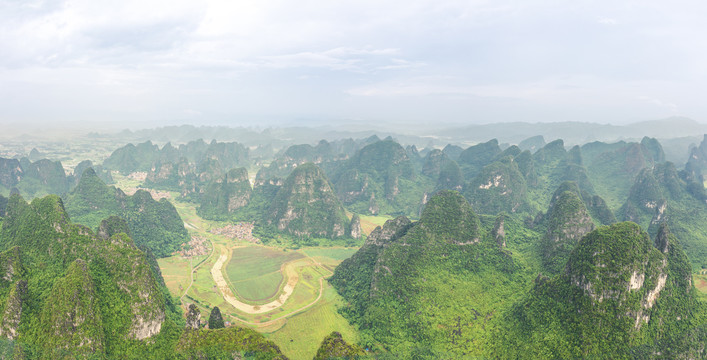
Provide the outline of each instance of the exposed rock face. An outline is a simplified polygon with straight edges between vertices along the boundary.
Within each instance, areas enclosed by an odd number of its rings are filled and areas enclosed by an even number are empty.
[[[16,159],[12,159],[0,158],[0,184],[8,188],[16,186],[22,179],[24,175],[24,172],[20,165],[20,162]]]
[[[695,311],[699,306],[690,281],[690,265],[685,255],[665,224],[661,224],[654,246],[647,233],[634,223],[624,222],[597,228],[585,236],[571,253],[564,272],[550,279],[538,279],[525,300],[521,301],[506,326],[515,329],[513,338],[503,344],[511,349],[522,343],[531,344],[509,357],[533,358],[542,357],[541,353],[559,353],[574,348],[574,353],[586,358],[602,357],[621,358],[635,358],[637,353],[644,353],[640,358],[694,358],[675,354],[682,352],[690,353],[694,350],[704,355],[704,335],[693,344],[671,347],[666,345],[701,328],[695,320],[701,310]],[[553,332],[554,338],[540,342],[526,343],[531,339],[548,335],[548,329],[561,329]],[[568,351],[562,358],[572,357]],[[617,343],[616,338],[624,339]]]
[[[689,171],[691,176],[691,180],[699,183],[704,181],[704,174],[707,173],[707,134],[705,134],[703,139],[699,146],[692,148],[685,168]]]
[[[85,226],[70,223],[60,198],[53,196],[36,199],[29,205],[18,195],[13,195],[9,201],[7,217],[0,235],[3,244],[14,247],[0,255],[0,268],[6,272],[0,283],[0,287],[14,280],[5,310],[13,309],[2,317],[4,336],[17,336],[17,322],[35,321],[41,325],[36,334],[19,334],[27,340],[39,334],[44,342],[37,344],[48,357],[83,357],[93,354],[102,354],[108,343],[130,339],[143,340],[154,336],[159,333],[166,318],[165,310],[166,300],[145,254],[139,250],[128,236],[126,223],[115,216],[103,221],[97,236]],[[31,268],[20,272],[19,249],[33,249],[26,255],[32,264],[50,264],[43,269]],[[36,312],[24,312],[23,294],[32,294]],[[106,332],[104,320],[122,323],[119,328]],[[37,276],[55,281],[45,285],[40,281],[31,281]],[[101,306],[102,302],[111,302],[110,310]],[[45,290],[49,296],[36,298]],[[20,273],[24,279],[18,281]],[[51,286],[43,290],[40,286]],[[122,317],[116,321],[116,314]]]
[[[439,175],[444,165],[448,162],[452,161],[444,152],[438,149],[434,149],[426,155],[422,169],[422,174],[430,177],[437,178]]]
[[[637,329],[650,320],[650,312],[666,285],[668,274],[668,258],[660,251],[653,247],[646,233],[633,223],[626,222],[614,225],[609,228],[598,229],[585,237],[567,263],[566,273],[569,281],[591,299],[594,305],[609,301],[620,304],[625,303],[625,315],[634,318],[634,325]],[[639,294],[640,302],[633,306],[627,305],[634,303],[628,297],[635,298],[634,291]],[[665,240],[660,239],[659,243],[663,244]]]
[[[201,314],[199,309],[194,304],[190,304],[188,310],[186,317],[186,329],[191,330],[198,330],[200,327]]]
[[[594,229],[594,225],[590,216],[586,208],[580,198],[573,192],[565,191],[552,203],[551,207],[548,211],[548,228],[542,244],[543,258],[543,262],[547,270],[557,274],[564,266],[571,251],[582,237]]]
[[[215,180],[208,185],[201,196],[199,213],[209,214],[224,215],[232,213],[248,204],[252,196],[253,192],[249,182],[247,170],[244,168],[232,169],[224,176]]]
[[[487,214],[497,214],[501,212],[515,213],[527,209],[527,185],[523,176],[520,172],[517,163],[509,156],[492,163],[484,167],[473,180],[469,182],[468,186],[464,191],[464,195],[469,201],[477,212]]]
[[[385,246],[388,243],[405,233],[412,223],[406,216],[400,216],[394,219],[387,220],[382,227],[378,226],[370,233],[366,240],[365,245]]]
[[[22,267],[22,264],[20,252],[20,248],[16,246],[0,254],[0,281],[4,281],[8,283],[15,281],[19,278]]]
[[[10,340],[16,339],[18,335],[18,329],[20,324],[23,307],[24,299],[27,289],[27,281],[23,280],[18,280],[12,288],[5,305],[5,310],[3,314],[2,323],[0,327],[0,336],[6,337]]]
[[[344,358],[343,359],[355,358],[358,356],[366,355],[362,348],[354,344],[349,344],[344,340],[339,332],[333,332],[323,340],[313,360],[323,360]]]
[[[124,281],[119,281],[118,285],[126,294],[131,301],[132,323],[127,336],[139,340],[149,338],[159,333],[166,316],[163,301],[159,295],[160,291],[149,266],[146,262],[144,254],[135,253],[130,260],[132,262],[123,262],[128,265],[122,268],[115,268],[116,272],[126,273],[130,276]]]
[[[342,204],[335,195],[324,173],[315,165],[310,163],[299,166],[287,178],[284,185],[279,189],[268,210],[269,222],[276,226],[278,230],[287,232],[294,235],[307,237],[312,236],[335,238],[346,235],[349,222]]]
[[[399,341],[402,333],[413,344],[420,337],[425,339],[436,338],[449,345],[446,349],[453,348],[459,344],[460,333],[477,325],[480,332],[485,318],[490,318],[493,314],[479,310],[471,289],[465,286],[508,277],[514,270],[513,260],[507,251],[500,249],[495,239],[489,234],[481,231],[479,218],[465,199],[457,191],[445,190],[431,196],[419,221],[412,223],[403,216],[389,221],[372,231],[359,251],[336,268],[330,282],[351,305],[349,309],[365,322],[377,324],[389,323],[395,334],[389,336],[388,340]],[[447,353],[429,358],[469,358],[469,348],[462,346],[456,354]],[[448,309],[459,305],[451,318],[441,319],[449,314]],[[449,290],[443,297],[439,295],[443,288]],[[415,358],[409,354],[403,354],[400,358]],[[406,333],[408,327],[416,327],[411,333]]]
[[[506,246],[504,225],[505,221],[505,216],[506,215],[502,214],[497,217],[492,231],[492,235],[495,239],[497,243],[500,248],[505,248]]]
[[[350,225],[350,234],[351,238],[358,239],[360,239],[362,235],[361,225],[360,218],[356,213],[352,217]]]

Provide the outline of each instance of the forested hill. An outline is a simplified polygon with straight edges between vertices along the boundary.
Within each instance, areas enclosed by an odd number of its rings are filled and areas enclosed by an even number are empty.
[[[188,241],[188,235],[181,218],[172,204],[164,198],[156,202],[146,190],[138,190],[133,196],[128,196],[119,189],[105,184],[92,169],[88,168],[84,172],[79,183],[76,188],[65,196],[64,203],[68,213],[74,222],[82,224],[95,229],[99,225],[101,220],[113,215],[118,216],[126,220],[132,236],[138,246],[144,246],[158,257],[164,257],[179,249],[180,245]]]
[[[198,168],[206,162],[213,160],[217,162],[221,170],[227,170],[235,167],[248,165],[248,150],[241,143],[231,142],[226,143],[214,141],[207,143],[200,139],[175,147],[168,143],[161,148],[149,141],[135,145],[129,144],[114,151],[102,164],[106,169],[119,171],[125,175],[137,171],[158,171],[166,164],[177,164],[183,159],[187,163]]]
[[[312,163],[307,163],[296,168],[287,178],[273,199],[265,216],[268,222],[279,230],[298,236],[312,237],[337,238],[350,235],[350,226],[344,208],[334,192],[331,185],[323,171]]]
[[[209,330],[185,328],[184,318],[163,284],[160,273],[150,265],[154,260],[137,248],[127,233],[127,224],[116,216],[102,221],[97,233],[84,226],[71,223],[60,198],[53,195],[27,203],[18,195],[12,195],[8,201],[7,210],[0,233],[0,303],[4,305],[0,325],[0,346],[4,357],[19,359],[162,359],[228,358],[250,355],[260,359],[285,359],[278,347],[253,330],[240,328]]]
[[[0,194],[8,195],[13,188],[18,190],[22,195],[30,198],[39,197],[49,194],[62,194],[69,190],[69,182],[61,162],[43,159],[32,162],[28,158],[16,159],[12,159],[0,158]]]
[[[588,234],[571,254],[564,271],[554,278],[538,277],[531,291],[506,314],[501,326],[503,330],[494,337],[494,353],[503,358],[704,358],[707,336],[706,305],[698,301],[692,283],[690,265],[677,240],[670,232],[667,225],[662,225],[653,240],[634,223],[626,222],[606,227],[602,227]]]

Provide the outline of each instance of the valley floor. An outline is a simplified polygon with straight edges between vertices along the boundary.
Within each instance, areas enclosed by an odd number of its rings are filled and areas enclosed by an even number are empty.
[[[228,223],[205,220],[196,215],[196,205],[176,200],[177,194],[172,192],[170,201],[174,204],[192,236],[199,236],[207,239],[210,247],[209,254],[189,257],[176,255],[158,260],[166,284],[173,296],[180,298],[184,310],[191,302],[200,307],[204,321],[214,306],[219,307],[228,326],[248,326],[264,334],[276,343],[290,359],[311,359],[325,336],[334,331],[341,332],[346,340],[356,342],[359,337],[356,329],[347,322],[337,311],[337,306],[343,301],[326,280],[338,264],[355,253],[358,248],[334,247],[310,247],[293,250],[273,248],[243,240],[237,236],[233,238],[211,232],[215,229],[223,228]],[[367,228],[386,219],[366,219]]]

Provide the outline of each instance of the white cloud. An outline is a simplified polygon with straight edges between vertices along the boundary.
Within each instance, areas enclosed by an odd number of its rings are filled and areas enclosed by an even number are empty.
[[[414,96],[434,114],[437,99],[448,98],[532,103],[535,107],[624,109],[623,113],[632,113],[640,103],[655,111],[677,111],[677,101],[686,115],[707,117],[707,109],[699,95],[706,93],[707,48],[698,45],[707,29],[702,17],[707,5],[685,2],[674,4],[654,1],[619,4],[610,1],[582,2],[491,0],[407,0],[342,2],[318,0],[240,0],[236,1],[142,0],[107,2],[89,0],[53,1],[0,1],[0,95],[7,96],[0,110],[0,123],[11,114],[53,117],[64,111],[80,114],[88,98],[96,112],[121,114],[127,108],[148,118],[164,112],[183,117],[186,109],[197,109],[205,120],[208,114],[269,111],[276,103],[283,113],[318,113],[326,101],[329,116],[348,117],[347,101],[357,102],[356,116],[374,115],[386,108],[385,114],[410,114],[397,109]],[[37,98],[46,99],[41,107],[35,105]],[[460,114],[471,110],[459,107]]]
[[[608,25],[616,25],[620,23],[615,19],[606,17],[602,17],[597,20],[599,22],[597,23]]]

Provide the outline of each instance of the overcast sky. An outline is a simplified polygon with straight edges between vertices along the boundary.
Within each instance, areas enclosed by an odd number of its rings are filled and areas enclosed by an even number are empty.
[[[379,122],[487,123],[501,121],[581,121],[621,123],[683,115],[707,123],[707,3],[702,1],[593,1],[355,0],[154,1],[148,0],[99,1],[95,0],[61,1],[0,0],[0,123],[93,121],[143,125],[192,123],[264,126],[268,124]]]

